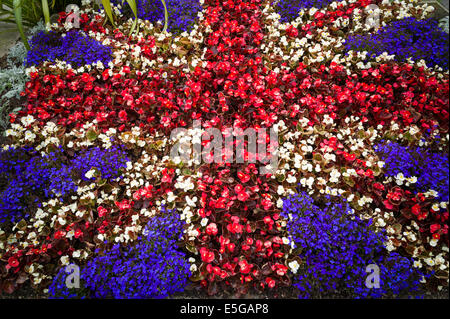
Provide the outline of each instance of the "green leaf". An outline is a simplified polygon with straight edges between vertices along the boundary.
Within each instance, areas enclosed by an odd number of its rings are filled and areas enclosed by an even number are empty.
[[[21,220],[20,220],[16,227],[20,230],[24,231],[23,230],[27,227],[27,224],[25,220],[23,219]]]
[[[168,14],[167,7],[165,1],[166,0],[161,0],[162,3],[164,7],[165,22],[163,30],[163,32],[166,32],[167,31],[168,23]]]
[[[374,174],[374,176],[379,176],[381,174],[381,170],[378,166],[374,166],[373,170]]]
[[[186,168],[182,169],[182,174],[186,176],[186,175],[190,176],[192,174],[191,170],[187,169],[189,168]]]
[[[392,226],[394,230],[396,235],[400,235],[402,231],[402,225],[398,223],[396,224],[395,224]]]
[[[186,249],[192,253],[195,253],[193,254],[197,253],[197,249],[194,245],[188,244],[186,244]]]
[[[22,40],[27,50],[31,50],[26,36],[24,30],[23,25],[22,8],[21,4],[21,0],[14,0],[13,3],[13,10],[15,18],[16,23]]]
[[[50,25],[50,14],[49,10],[48,1],[46,0],[42,0],[42,8],[45,21],[46,28],[47,27]]]
[[[111,193],[114,188],[114,186],[110,184],[107,184],[103,185],[103,191],[106,193]]]
[[[92,142],[96,140],[98,136],[97,132],[95,130],[91,129],[86,133],[86,138],[87,136],[88,140]]]
[[[130,34],[132,34],[135,29],[137,25],[138,18],[137,13],[137,8],[136,1],[134,0],[126,0],[130,7],[134,15],[135,19],[132,27],[130,31]]]
[[[313,157],[314,161],[316,162],[320,162],[320,163],[324,162],[324,160],[323,156],[319,153],[315,153]]]
[[[344,176],[343,179],[345,183],[351,187],[353,187],[355,184],[355,182],[352,177],[348,176]]]
[[[105,11],[105,12],[114,28],[116,28],[115,21],[114,23],[114,18],[111,4],[110,0],[102,0],[103,7]]]
[[[197,272],[193,274],[189,279],[194,282],[197,282],[203,280],[205,277],[201,272]]]

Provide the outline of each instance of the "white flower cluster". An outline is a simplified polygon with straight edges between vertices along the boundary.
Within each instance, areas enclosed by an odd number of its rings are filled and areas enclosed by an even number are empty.
[[[288,23],[280,23],[280,14],[274,13],[272,7],[266,6],[263,11],[266,19],[271,21],[265,25],[268,39],[261,44],[261,52],[265,54],[267,63],[280,60],[288,63],[283,68],[295,68],[299,61],[311,66],[329,61],[333,61],[344,66],[350,71],[355,67],[361,69],[368,69],[373,65],[369,60],[365,63],[367,52],[355,52],[351,51],[347,54],[343,54],[345,40],[348,34],[358,34],[370,32],[375,32],[386,24],[386,21],[399,20],[413,16],[419,19],[427,19],[435,8],[425,3],[420,6],[415,1],[393,0],[385,0],[377,5],[370,5],[363,10],[356,8],[350,17],[337,17],[331,26],[316,27],[307,32],[304,37],[287,38],[284,34],[286,29],[291,25],[295,28],[313,23],[316,21],[315,14],[320,13],[324,14],[330,10],[335,10],[340,6],[344,6],[344,9],[356,2],[355,0],[336,1],[329,4],[327,8],[318,9],[314,8],[300,10],[296,19]],[[385,52],[374,59],[377,62],[393,60],[394,56]],[[426,67],[424,60],[416,62],[409,60],[410,64]],[[436,67],[436,71],[444,71],[440,68]]]

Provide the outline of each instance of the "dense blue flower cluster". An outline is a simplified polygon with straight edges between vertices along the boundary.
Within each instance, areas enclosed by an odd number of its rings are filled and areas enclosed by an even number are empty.
[[[63,150],[60,148],[44,156],[41,156],[31,148],[22,148],[20,149],[11,149],[0,152],[0,173],[1,177],[0,208],[0,223],[7,221],[16,222],[23,218],[29,218],[28,210],[33,207],[39,207],[42,200],[47,200],[56,197],[64,197],[72,192],[76,191],[76,186],[73,181],[70,168],[63,160]]]
[[[410,57],[415,61],[425,60],[428,66],[433,67],[437,65],[447,70],[448,66],[449,43],[448,34],[439,28],[437,21],[429,19],[427,20],[417,20],[411,17],[395,21],[384,27],[374,34],[350,36],[345,43],[346,50],[363,51],[367,51],[369,57],[373,58],[385,52],[391,55],[395,54],[397,61],[404,61]]]
[[[68,159],[64,151],[61,147],[47,155],[41,156],[40,153],[29,147],[15,149],[11,148],[0,152],[0,223],[7,221],[16,222],[23,218],[29,218],[28,211],[41,205],[42,201],[58,197],[63,199],[78,189],[74,180],[81,179],[87,181],[94,180],[98,175],[89,178],[85,176],[93,167],[101,178],[111,180],[121,176],[122,169],[126,167],[127,157],[125,151],[116,146],[112,146],[108,149],[91,148],[76,154],[73,160]]]
[[[25,63],[26,66],[37,65],[44,61],[49,61],[54,62],[56,59],[64,61],[76,67],[94,63],[100,61],[106,65],[112,60],[112,51],[110,47],[104,46],[99,42],[83,34],[77,30],[71,30],[64,37],[58,33],[53,31],[47,32],[39,32],[31,39],[31,50],[28,51]]]
[[[183,230],[183,223],[175,211],[167,211],[164,207],[161,214],[151,219],[142,235],[134,246],[122,247],[118,244],[114,245],[111,250],[94,258],[81,271],[81,280],[82,289],[69,291],[65,284],[65,268],[61,269],[49,288],[49,294],[51,298],[70,298],[83,296],[93,298],[164,298],[177,292],[182,292],[190,275],[190,266],[184,253],[177,250],[177,242],[182,238]]]
[[[61,267],[59,271],[53,278],[52,282],[48,288],[49,298],[52,299],[73,299],[80,298],[84,299],[88,293],[81,283],[83,280],[83,273],[80,274],[80,288],[68,288],[66,281],[68,274],[66,271],[66,267]]]
[[[375,151],[385,163],[386,176],[395,176],[401,172],[406,177],[417,176],[417,182],[415,186],[418,191],[425,192],[432,189],[438,192],[440,201],[449,201],[449,165],[448,154],[440,153],[433,153],[419,147],[413,148],[406,147],[394,142],[387,142],[381,141],[381,143],[374,146]]]
[[[280,22],[288,22],[297,18],[298,14],[301,9],[308,9],[313,7],[319,9],[325,7],[335,0],[280,0],[275,6],[276,11],[281,17]]]
[[[400,173],[403,173],[405,177],[410,177],[417,174],[415,168],[419,166],[419,162],[413,155],[410,151],[408,147],[406,147],[394,142],[389,142],[384,144],[385,140],[382,140],[380,144],[374,145],[374,149],[380,157],[385,163],[385,174],[388,176],[395,176]]]
[[[84,181],[91,181],[95,180],[96,176],[93,176],[89,178],[85,174],[92,169],[95,169],[100,176],[104,179],[111,180],[120,176],[121,170],[126,168],[126,164],[129,160],[126,154],[126,152],[117,146],[113,146],[108,149],[104,149],[97,147],[86,150],[79,153],[72,162],[72,169],[77,172]]]
[[[189,31],[196,21],[198,12],[202,11],[202,8],[198,0],[165,0],[167,8],[169,20],[168,21],[168,31],[172,32]],[[137,0],[138,17],[141,19],[153,22],[159,21],[164,22],[164,7],[161,0]],[[121,0],[115,0],[111,2],[117,4],[122,2]]]
[[[305,193],[299,193],[284,199],[282,216],[288,220],[287,225],[288,230],[296,247],[301,250],[299,257],[305,262],[306,269],[296,276],[294,286],[298,288],[302,298],[318,297],[325,295],[329,296],[336,292],[342,297],[365,298],[379,298],[386,295],[395,296],[402,294],[412,294],[418,291],[419,284],[422,274],[412,267],[412,260],[393,254],[387,256],[383,244],[385,236],[382,232],[376,233],[371,230],[371,221],[364,221],[354,215],[348,204],[340,198],[328,196],[324,198],[322,207],[317,206],[311,197]],[[367,278],[366,267],[371,264],[376,264],[380,269],[380,288],[367,288],[365,283]]]

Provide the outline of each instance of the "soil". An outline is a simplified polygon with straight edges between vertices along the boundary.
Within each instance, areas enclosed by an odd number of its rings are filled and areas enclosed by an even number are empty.
[[[38,291],[31,287],[31,283],[26,282],[17,290],[11,294],[0,294],[0,299],[46,299],[49,297],[42,292]],[[262,295],[255,292],[240,296],[240,298],[249,299],[297,299],[297,295],[294,288],[283,288],[275,291],[271,293],[270,292]],[[196,288],[188,287],[184,292],[173,295],[170,299],[223,299],[221,298],[231,299],[238,298],[235,296],[221,296],[220,294],[215,296],[210,296],[204,291]],[[449,291],[448,287],[444,287],[441,291],[431,292],[422,292],[424,299],[450,299]],[[341,299],[345,297],[323,295],[315,299]],[[399,298],[400,299],[408,299],[407,295]]]
[[[6,55],[2,57],[0,57],[0,69],[3,69],[7,67],[7,59]]]
[[[17,290],[10,294],[3,293],[2,295],[0,292],[0,299],[47,299],[47,295],[32,288],[30,283],[26,282]]]

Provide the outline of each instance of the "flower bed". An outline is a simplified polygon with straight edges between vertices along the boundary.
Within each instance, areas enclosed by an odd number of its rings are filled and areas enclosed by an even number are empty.
[[[116,7],[118,29],[109,25],[106,15],[85,1],[80,16],[80,30],[65,22],[68,14],[63,12],[51,31],[36,34],[26,60],[28,81],[22,94],[27,99],[20,111],[10,115],[10,124],[0,156],[0,291],[10,293],[29,281],[33,287],[54,298],[165,298],[190,288],[212,296],[277,295],[286,288],[299,297],[389,298],[421,295],[448,285],[448,145],[449,89],[447,35],[428,22],[430,7],[398,0],[300,1],[230,0],[166,1],[172,15],[168,34],[163,31],[160,1],[141,1],[138,28],[132,33],[133,17],[125,7]],[[81,289],[67,288],[66,265],[79,266]],[[380,289],[367,286],[367,267],[373,264],[379,269]],[[376,12],[380,24],[374,28],[367,22]]]

